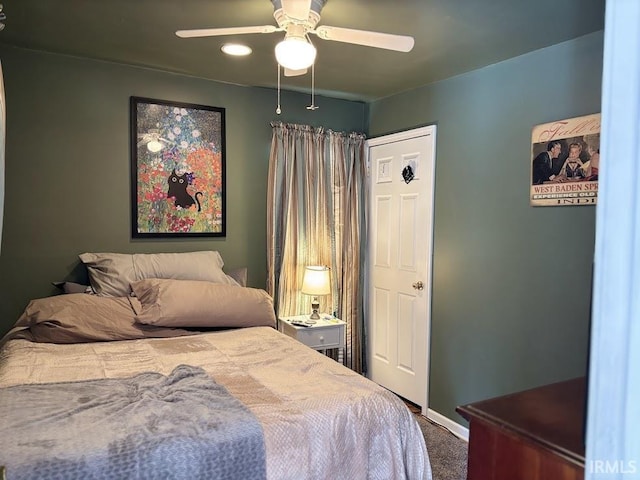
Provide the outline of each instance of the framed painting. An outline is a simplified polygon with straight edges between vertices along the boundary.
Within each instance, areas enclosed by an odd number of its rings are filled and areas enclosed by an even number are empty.
[[[132,237],[224,237],[225,231],[225,109],[221,108],[138,97],[130,98],[131,153]]]

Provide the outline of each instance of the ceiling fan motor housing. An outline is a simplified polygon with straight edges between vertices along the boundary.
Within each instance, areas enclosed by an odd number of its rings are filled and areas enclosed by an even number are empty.
[[[317,13],[318,15],[328,0],[311,0],[311,4],[310,9],[311,11]],[[274,11],[282,9],[282,0],[271,0],[274,7]]]
[[[274,17],[279,27],[287,30],[292,25],[304,25],[305,32],[313,30],[320,20],[320,13],[327,0],[311,0],[309,13],[307,18],[303,20],[294,18],[287,15],[282,7],[282,0],[272,0],[274,7]]]

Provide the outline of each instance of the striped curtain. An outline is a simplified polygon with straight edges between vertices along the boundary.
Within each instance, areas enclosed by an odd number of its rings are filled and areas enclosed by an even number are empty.
[[[365,210],[366,194],[365,135],[357,133],[348,134],[302,125],[278,123],[272,123],[273,132],[269,168],[267,202],[267,249],[268,267],[267,290],[273,296],[278,314],[284,316],[309,313],[311,297],[300,293],[305,265],[325,265],[331,268],[331,296],[320,297],[320,311],[333,314],[346,322],[347,340],[344,364],[361,374],[365,369],[363,301],[366,224]]]

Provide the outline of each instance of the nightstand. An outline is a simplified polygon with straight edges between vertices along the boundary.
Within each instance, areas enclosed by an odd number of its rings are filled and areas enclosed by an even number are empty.
[[[290,324],[292,320],[309,321],[309,315],[302,315],[286,317],[279,317],[278,322],[278,330],[283,333],[316,350],[323,351],[336,348],[345,350],[345,338],[346,322],[325,314],[312,325],[307,327]]]

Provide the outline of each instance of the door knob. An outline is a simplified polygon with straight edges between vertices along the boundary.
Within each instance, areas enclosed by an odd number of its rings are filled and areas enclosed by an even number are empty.
[[[419,281],[412,284],[413,288],[417,290],[422,290],[424,289],[424,285],[422,281]]]

